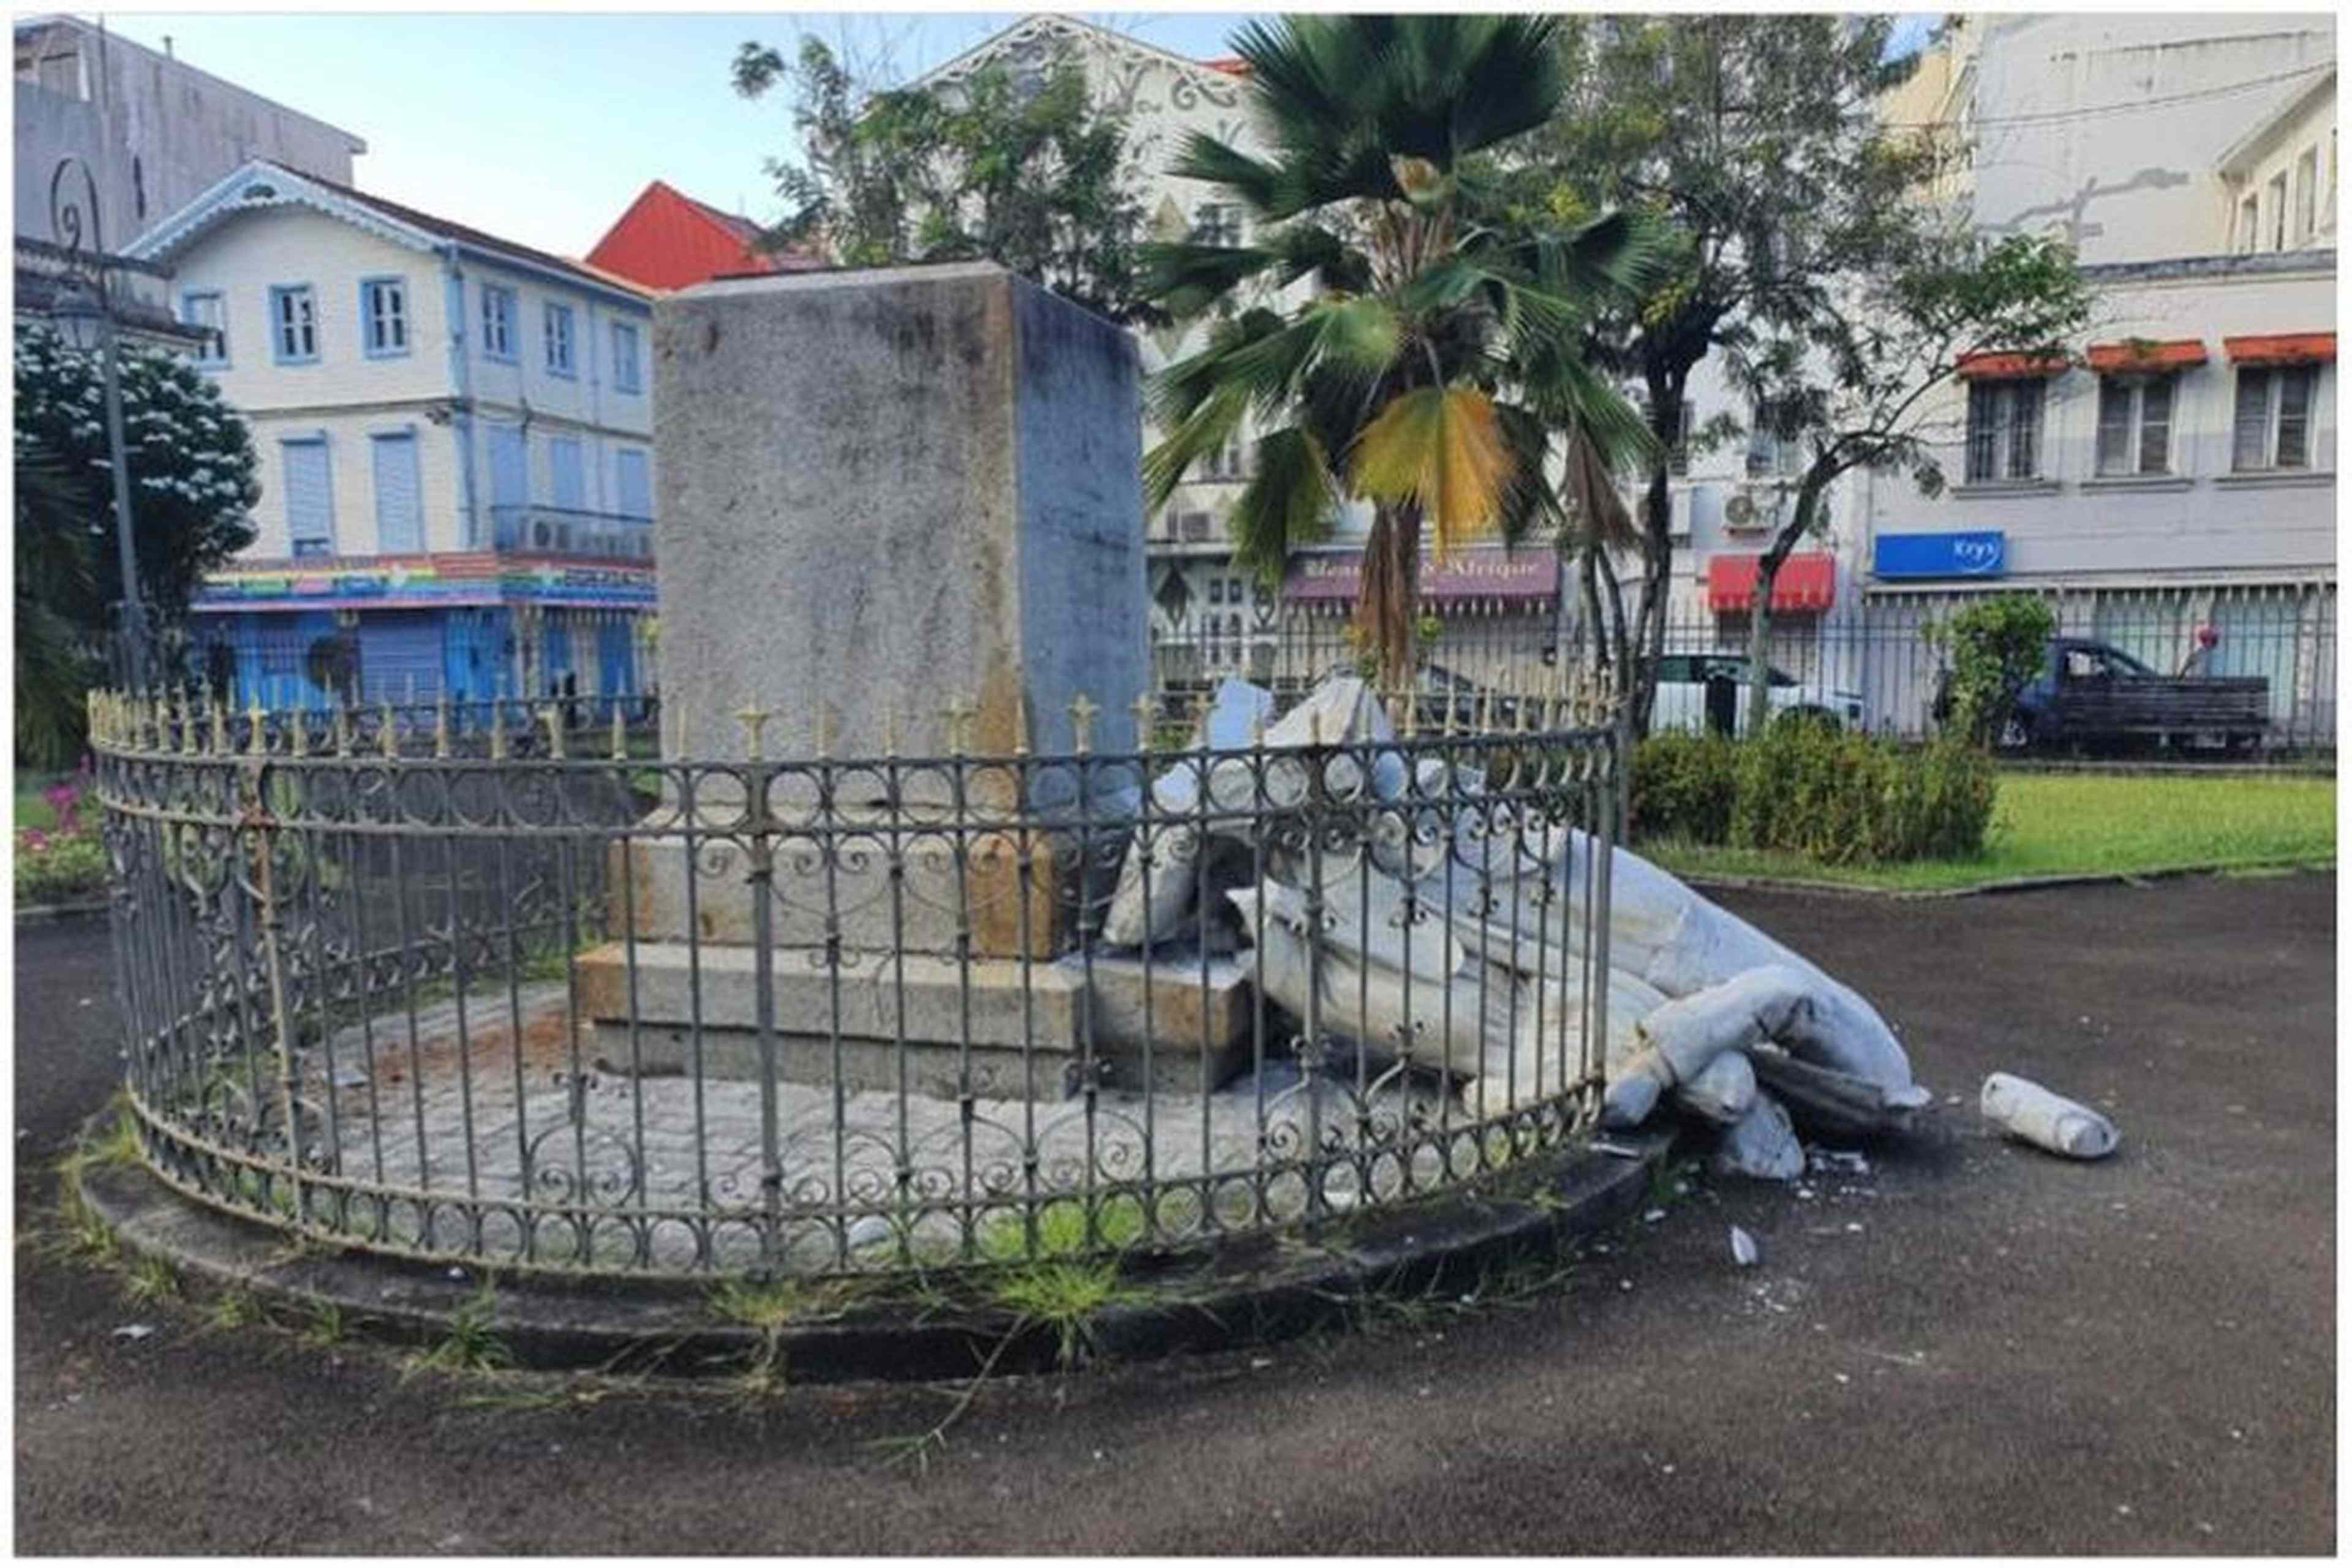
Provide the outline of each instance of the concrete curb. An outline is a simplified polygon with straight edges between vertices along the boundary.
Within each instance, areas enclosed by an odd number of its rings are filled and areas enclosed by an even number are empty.
[[[1124,1255],[1121,1285],[1148,1299],[1108,1307],[1087,1319],[1084,1334],[1092,1357],[1128,1360],[1236,1348],[1340,1326],[1378,1296],[1461,1290],[1501,1261],[1562,1247],[1637,1212],[1675,1138],[1670,1132],[1612,1139],[1623,1153],[1576,1150],[1505,1174],[1489,1190],[1455,1192],[1338,1223],[1320,1244],[1263,1233],[1202,1250]],[[204,1207],[176,1193],[139,1164],[83,1170],[80,1194],[131,1253],[155,1257],[215,1289],[238,1289],[296,1310],[331,1304],[353,1331],[406,1345],[435,1342],[482,1285],[477,1270],[297,1246],[286,1234]],[[767,1351],[760,1331],[717,1317],[707,1300],[717,1281],[576,1279],[513,1273],[498,1278],[493,1329],[520,1366],[687,1375],[734,1373]],[[1034,1373],[1059,1366],[1064,1350],[1058,1331],[981,1302],[950,1306],[880,1297],[778,1331],[773,1343],[791,1381],[941,1380],[990,1372]]]
[[[2127,872],[2083,873],[2004,879],[1946,889],[1886,889],[1818,880],[1679,872],[1672,873],[1693,887],[1834,895],[1900,901],[1940,900],[1997,895],[2072,887],[2116,884],[2139,886],[2160,880],[2247,872],[2334,872],[2336,863],[2298,860],[2252,860],[2200,863]]]

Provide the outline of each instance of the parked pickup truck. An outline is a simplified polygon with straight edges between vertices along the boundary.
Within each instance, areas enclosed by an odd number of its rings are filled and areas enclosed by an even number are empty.
[[[2042,673],[2021,691],[1998,742],[2004,749],[2120,749],[2137,746],[2251,750],[2259,744],[2268,726],[2268,682],[2264,678],[2167,677],[2111,645],[2089,639],[2061,637],[2051,641]],[[1948,694],[1939,687],[1934,710],[1939,721],[1948,714]]]

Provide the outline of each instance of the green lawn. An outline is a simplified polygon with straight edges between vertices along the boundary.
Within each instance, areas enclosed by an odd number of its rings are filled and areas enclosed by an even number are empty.
[[[2146,874],[2192,868],[2299,865],[2332,862],[2336,853],[2336,788],[2331,777],[2166,774],[2143,776],[2002,773],[1987,854],[1978,859],[1924,861],[1881,867],[1830,867],[1790,854],[1698,847],[1666,840],[1635,846],[1642,854],[1680,875],[1794,879],[1899,890],[1949,889],[2016,878],[2086,874]]]

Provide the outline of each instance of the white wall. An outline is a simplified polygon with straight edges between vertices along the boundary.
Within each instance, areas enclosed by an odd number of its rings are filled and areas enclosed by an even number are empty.
[[[2081,368],[2055,379],[2045,396],[2040,473],[2055,487],[2028,491],[1964,482],[1965,387],[1954,383],[1939,405],[1937,454],[1953,488],[1931,500],[1897,475],[1874,480],[1869,533],[1999,530],[2007,534],[2009,574],[2022,578],[2103,575],[2120,579],[2332,570],[2335,559],[2336,366],[2324,366],[2319,375],[2309,471],[2242,476],[2231,470],[2235,374],[2222,342],[2229,336],[2333,331],[2334,274],[2316,271],[2221,280],[2196,276],[2112,284],[2099,289],[2097,314],[2086,342],[2198,339],[2207,347],[2207,363],[2180,373],[2176,387],[2170,475],[2155,479],[2100,478],[2095,462],[2099,377]],[[1859,538],[1856,568],[1866,568],[1870,540]]]
[[[582,443],[585,510],[617,510],[616,452],[625,447],[646,451],[651,473],[651,339],[649,310],[618,306],[604,295],[537,273],[467,257],[462,268],[466,380],[478,411],[474,425],[476,486],[487,529],[491,495],[488,429],[526,425],[533,500],[552,503],[551,442],[561,436]],[[516,298],[512,359],[495,359],[485,352],[481,328],[483,290],[490,286],[510,289]],[[571,307],[573,329],[573,374],[566,378],[547,368],[545,307],[551,303]],[[616,380],[612,329],[616,321],[637,327],[638,391],[623,391]]]
[[[1975,206],[1978,222],[1998,232],[2055,233],[2071,237],[2086,265],[2228,251],[2221,161],[2249,132],[2292,104],[2311,88],[2318,73],[2286,78],[2284,73],[2334,60],[2336,30],[2329,16],[2212,12],[1977,16]]]
[[[377,550],[371,433],[415,427],[427,550],[470,549],[465,518],[464,458],[456,423],[433,419],[462,394],[450,339],[457,331],[465,387],[479,407],[470,433],[473,492],[487,538],[490,494],[488,426],[530,416],[532,500],[551,503],[550,440],[569,435],[583,444],[584,510],[617,510],[616,453],[627,447],[651,455],[649,314],[545,275],[461,256],[457,320],[452,323],[449,281],[442,252],[412,248],[307,207],[271,207],[239,213],[212,229],[182,254],[172,290],[174,306],[186,292],[218,290],[226,296],[228,363],[207,371],[254,426],[263,494],[253,517],[259,535],[248,556],[280,557],[288,551],[279,442],[287,434],[326,433],[333,481],[337,552],[365,555]],[[368,358],[360,321],[362,279],[397,276],[407,283],[408,353],[397,357]],[[317,308],[317,361],[280,364],[272,351],[271,287],[310,284]],[[517,294],[515,363],[494,361],[481,352],[480,289],[486,282],[510,288]],[[542,306],[551,300],[573,310],[575,374],[567,379],[546,369]],[[639,392],[624,392],[615,384],[611,323],[618,319],[639,326]]]

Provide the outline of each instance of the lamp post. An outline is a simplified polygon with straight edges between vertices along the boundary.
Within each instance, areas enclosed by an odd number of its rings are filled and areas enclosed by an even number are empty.
[[[121,621],[127,682],[133,689],[144,689],[148,681],[146,631],[137,571],[121,395],[119,339],[110,292],[110,259],[102,247],[97,184],[86,163],[70,155],[57,164],[50,184],[50,211],[58,244],[65,250],[66,273],[51,314],[68,342],[81,353],[97,350],[101,357],[104,410],[119,559],[123,592]],[[81,244],[86,213],[89,244]]]

